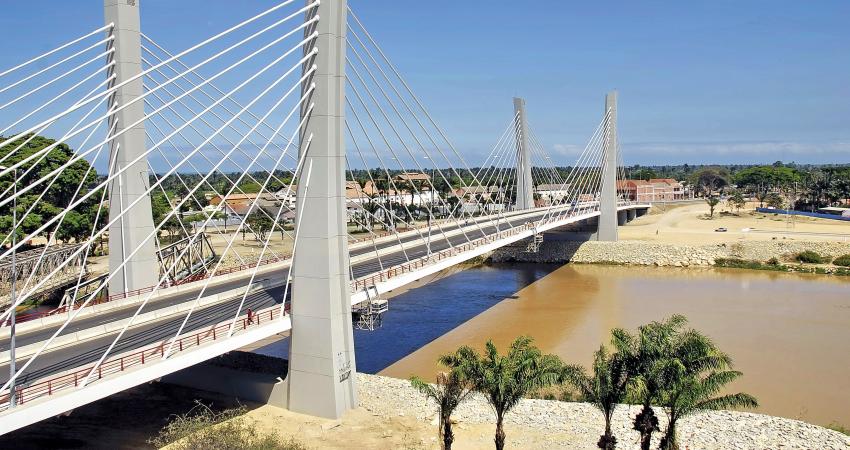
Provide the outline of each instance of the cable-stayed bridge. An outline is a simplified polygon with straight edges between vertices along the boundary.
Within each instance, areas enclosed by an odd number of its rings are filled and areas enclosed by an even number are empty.
[[[357,404],[351,308],[368,313],[384,293],[500,247],[526,240],[534,252],[545,231],[584,222],[598,223],[597,239],[616,240],[618,226],[650,206],[632,203],[617,193],[617,180],[623,176],[617,136],[617,93],[608,94],[598,122],[578,160],[569,169],[557,168],[528,122],[525,100],[515,98],[513,114],[484,162],[472,167],[455,147],[345,0],[285,1],[183,50],[171,51],[140,30],[139,1],[105,0],[105,26],[0,72],[0,307],[0,382],[0,433],[6,433],[286,331],[290,333],[290,370],[280,387],[283,406],[301,412],[335,418]],[[26,307],[46,298],[61,299],[58,307],[31,313]]]

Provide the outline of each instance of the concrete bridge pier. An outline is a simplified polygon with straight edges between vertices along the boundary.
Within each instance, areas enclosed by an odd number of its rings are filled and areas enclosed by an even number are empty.
[[[621,226],[627,224],[629,220],[629,215],[628,211],[624,210],[622,210],[617,212],[617,222],[618,226]]]
[[[601,241],[617,241],[618,237],[617,190],[616,184],[619,146],[617,140],[617,92],[613,91],[606,94],[604,117],[607,117],[604,129],[604,151],[600,198],[600,213],[597,239]]]
[[[130,163],[146,151],[144,122],[134,125],[144,117],[144,105],[141,100],[109,116],[109,128],[115,134],[124,133],[110,141],[110,174],[126,169],[109,184],[109,220],[113,220],[134,202],[141,198],[138,202],[109,227],[109,265],[111,273],[119,272],[108,282],[110,295],[147,287],[157,284],[159,276],[159,266],[153,237],[142,243],[154,230],[150,199],[146,192],[149,186],[147,157],[143,157],[131,165]],[[142,73],[139,1],[131,2],[124,0],[104,0],[105,22],[114,23],[111,60],[116,64],[107,74],[116,76],[109,84],[109,89]],[[108,105],[109,109],[122,107],[143,94],[142,78],[139,78],[120,87],[110,96]],[[123,261],[127,262],[122,268],[118,268]]]
[[[291,411],[328,418],[339,418],[344,412],[357,406],[356,370],[350,300],[349,254],[346,229],[345,182],[346,159],[344,128],[346,27],[347,0],[326,0],[307,12],[308,19],[317,13],[321,20],[305,30],[305,36],[319,32],[313,43],[319,52],[303,66],[305,71],[316,65],[317,69],[301,89],[306,92],[310,83],[315,83],[315,91],[304,102],[304,110],[312,103],[314,108],[300,134],[300,155],[306,154],[297,185],[296,228],[297,249],[294,255],[292,278],[293,286],[291,308],[292,330],[290,345],[287,406]]]
[[[628,209],[627,211],[626,209],[627,217],[627,221],[629,221],[629,222],[633,220],[637,217],[637,211],[634,209]]]
[[[517,152],[516,163],[516,197],[515,208],[518,210],[534,208],[532,172],[532,164],[530,152],[529,137],[526,115],[525,100],[521,98],[514,98],[513,101],[516,121],[515,128]]]

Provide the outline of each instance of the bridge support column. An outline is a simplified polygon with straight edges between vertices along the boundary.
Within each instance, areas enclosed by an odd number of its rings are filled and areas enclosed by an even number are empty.
[[[146,152],[144,123],[134,124],[144,118],[144,104],[139,101],[109,116],[109,127],[113,134],[124,133],[110,141],[110,174],[126,168],[109,186],[109,211],[110,221],[117,217],[134,202],[142,198],[109,228],[109,265],[111,274],[115,274],[109,282],[109,294],[116,294],[154,285],[158,282],[159,271],[154,238],[142,243],[154,229],[150,199],[146,192],[149,186],[147,157],[143,157],[133,164],[131,162]],[[116,76],[109,85],[110,89],[142,73],[141,57],[139,0],[104,0],[105,23],[114,23],[112,47],[114,51],[109,59],[116,64],[107,74]],[[109,109],[118,108],[141,96],[143,92],[142,77],[117,88],[109,99]],[[125,261],[123,268],[117,268]]]
[[[534,208],[533,189],[532,172],[528,130],[526,116],[525,100],[521,98],[513,98],[516,124],[515,125],[516,143],[517,148],[516,169],[516,197],[515,206],[517,210]]]
[[[613,91],[606,94],[605,105],[605,114],[607,118],[605,125],[603,165],[600,198],[600,212],[597,238],[601,241],[618,241],[617,189],[616,184],[618,159],[617,124],[617,92]]]
[[[305,52],[318,47],[318,54],[303,67],[305,71],[315,63],[318,69],[301,90],[306,91],[310,82],[315,83],[315,89],[305,105],[314,104],[314,108],[300,135],[302,153],[307,153],[298,182],[296,202],[297,248],[293,265],[292,329],[290,348],[287,406],[291,411],[329,418],[338,418],[346,411],[357,406],[356,373],[350,298],[349,256],[347,241],[345,197],[345,151],[344,118],[345,98],[346,0],[323,0],[320,5],[307,12],[308,19],[318,14],[320,19],[316,26],[305,29],[305,36],[317,31],[319,36],[306,46]]]

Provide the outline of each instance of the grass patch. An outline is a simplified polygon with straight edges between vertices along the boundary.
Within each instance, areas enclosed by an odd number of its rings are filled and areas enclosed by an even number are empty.
[[[810,250],[806,250],[795,255],[794,259],[799,262],[804,263],[821,264],[829,261],[828,259],[815,252]]]
[[[244,417],[246,411],[244,407],[230,409],[217,413],[197,400],[196,406],[186,413],[174,416],[165,427],[161,429],[158,435],[150,439],[148,443],[159,448],[167,446],[175,450],[193,450],[198,449],[217,450],[306,450],[305,445],[293,440],[284,440],[274,433],[268,433],[258,430],[255,424]]]
[[[846,435],[850,435],[850,428],[848,428],[836,422],[832,422],[825,427],[828,428],[828,429],[839,432]]]
[[[838,267],[833,268],[827,267],[813,267],[791,266],[780,264],[776,258],[772,258],[767,262],[763,263],[758,261],[740,259],[738,258],[716,258],[714,267],[757,270],[778,271],[782,272],[805,273],[829,275],[850,276],[850,268]]]
[[[757,261],[740,259],[738,258],[717,258],[715,262],[716,267],[733,268],[759,270],[788,271],[787,267],[781,264],[773,257],[769,262],[765,263]]]

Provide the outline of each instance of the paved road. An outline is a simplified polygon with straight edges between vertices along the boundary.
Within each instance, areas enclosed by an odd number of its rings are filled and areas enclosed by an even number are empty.
[[[117,331],[95,339],[41,354],[19,382],[24,383],[97,361],[117,335]],[[185,313],[173,318],[130,328],[113,350],[113,355],[172,338],[185,317]],[[379,262],[376,256],[352,265],[352,274],[357,278],[380,272],[382,264],[385,268],[427,255],[427,248],[417,234],[402,239],[405,251],[398,250],[381,256]],[[229,300],[198,309],[192,314],[182,334],[189,334],[193,331],[234,318],[236,307],[242,299],[240,295]],[[248,308],[256,310],[279,304],[283,295],[283,288],[279,287],[248,294],[242,313]],[[80,323],[66,329],[62,334],[129,317],[138,306],[81,319]],[[431,238],[431,250],[435,252],[457,245],[468,242],[463,233],[448,237],[434,233]],[[59,326],[56,326],[18,336],[15,343],[19,346],[46,340]],[[197,293],[188,293],[152,303],[145,311],[161,308],[194,299]],[[472,225],[466,232],[470,240],[497,232],[496,224],[489,223],[480,227]],[[529,221],[542,218],[545,212],[533,216],[503,221],[497,224],[500,230],[521,225]],[[245,280],[234,280],[207,290],[211,294],[244,286]],[[288,275],[288,268],[283,268],[257,279],[276,278],[285,279]],[[8,363],[0,365],[0,379],[4,384],[8,379]],[[375,251],[373,246],[351,251],[352,256],[364,255]],[[378,248],[389,248],[399,244],[397,240],[378,244]],[[0,345],[3,350],[8,350],[8,335]],[[18,358],[19,367],[27,358]]]

